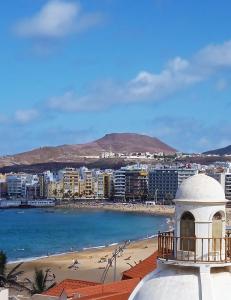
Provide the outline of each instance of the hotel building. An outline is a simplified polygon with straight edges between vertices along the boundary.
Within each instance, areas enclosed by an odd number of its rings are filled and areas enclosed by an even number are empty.
[[[148,185],[149,197],[154,199],[155,200],[159,201],[166,200],[171,200],[175,197],[178,187],[183,181],[189,177],[197,174],[198,170],[190,168],[158,168],[160,169],[156,169],[150,170],[149,175]]]

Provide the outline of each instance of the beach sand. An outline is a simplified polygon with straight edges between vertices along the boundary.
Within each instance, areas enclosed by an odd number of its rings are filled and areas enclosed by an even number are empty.
[[[117,211],[135,213],[147,214],[156,215],[167,216],[172,217],[174,214],[175,209],[174,206],[164,205],[152,205],[125,203],[120,203],[100,202],[102,203],[96,202],[78,202],[74,203],[68,203],[56,206],[55,209],[96,209],[113,211]]]
[[[56,278],[55,279],[57,283],[65,279],[77,279],[91,281],[100,282],[104,269],[107,264],[107,259],[110,258],[113,252],[118,245],[97,249],[91,249],[82,251],[47,257],[28,262],[24,262],[20,269],[24,271],[24,273],[20,278],[20,280],[27,278],[33,279],[34,268],[45,269],[49,268]],[[157,248],[157,239],[155,238],[133,242],[128,245],[123,252],[122,256],[117,258],[117,265],[116,280],[120,280],[123,272],[140,261],[146,258],[154,252]],[[110,282],[114,280],[114,268],[111,266],[107,275],[105,282]],[[70,267],[76,259],[79,263],[77,268],[70,268]],[[15,264],[8,264],[8,270],[10,270],[16,265]],[[105,260],[104,262],[100,262],[100,260]]]

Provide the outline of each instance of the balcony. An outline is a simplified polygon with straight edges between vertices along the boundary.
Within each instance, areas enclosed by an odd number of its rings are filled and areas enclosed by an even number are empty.
[[[158,258],[167,261],[172,261],[202,263],[231,263],[231,235],[230,231],[226,231],[226,236],[223,238],[208,238],[186,237],[178,237],[174,236],[174,231],[168,232],[158,233]]]

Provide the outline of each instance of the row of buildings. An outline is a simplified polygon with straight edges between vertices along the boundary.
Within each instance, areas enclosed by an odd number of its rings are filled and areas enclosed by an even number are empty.
[[[12,199],[17,198],[33,199],[37,198],[44,199],[102,199],[110,199],[116,201],[144,201],[148,200],[157,202],[166,203],[170,202],[175,196],[178,186],[187,178],[200,172],[206,173],[219,181],[225,190],[226,198],[231,200],[231,166],[218,164],[208,166],[204,166],[196,164],[190,165],[176,165],[172,166],[160,165],[153,166],[144,164],[139,164],[123,167],[118,170],[110,170],[112,169],[103,170],[95,169],[91,170],[85,167],[77,169],[73,168],[66,168],[57,172],[48,171],[38,174],[13,173],[0,175],[0,197]]]

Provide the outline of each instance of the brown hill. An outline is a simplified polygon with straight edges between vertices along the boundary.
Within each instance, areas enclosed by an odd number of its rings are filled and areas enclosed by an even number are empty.
[[[27,165],[32,164],[52,162],[80,162],[84,160],[84,156],[98,155],[104,151],[110,151],[118,153],[147,152],[153,153],[158,152],[163,152],[167,154],[174,153],[176,150],[156,138],[138,134],[132,133],[111,133],[113,134],[108,134],[101,138],[92,142],[84,144],[70,145],[65,145],[53,147],[45,147],[39,148],[26,152],[14,155],[2,157],[0,159],[0,166],[14,165],[21,164]]]

